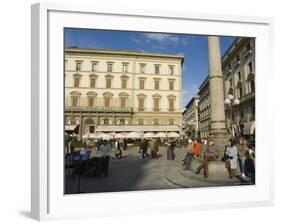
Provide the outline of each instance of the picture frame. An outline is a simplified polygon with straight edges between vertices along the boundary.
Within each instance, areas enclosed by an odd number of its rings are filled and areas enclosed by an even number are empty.
[[[93,6],[54,4],[48,3],[39,3],[32,6],[32,33],[31,37],[32,51],[32,132],[31,203],[31,213],[33,218],[39,220],[63,219],[89,217],[116,216],[118,215],[173,212],[192,210],[272,205],[274,197],[273,190],[273,165],[272,156],[274,152],[273,143],[265,141],[269,134],[261,132],[270,125],[270,115],[267,109],[268,97],[271,91],[269,77],[272,72],[270,57],[272,59],[274,21],[270,18],[222,15],[185,12],[173,12],[150,10],[100,9]],[[256,38],[256,52],[257,76],[256,83],[257,94],[256,113],[258,129],[256,133],[256,147],[259,151],[259,155],[256,160],[257,177],[255,186],[246,186],[185,189],[106,193],[75,195],[64,195],[63,190],[63,133],[63,75],[59,76],[63,71],[63,27],[90,28],[117,30],[146,31],[155,32],[186,33],[213,35],[251,36]]]

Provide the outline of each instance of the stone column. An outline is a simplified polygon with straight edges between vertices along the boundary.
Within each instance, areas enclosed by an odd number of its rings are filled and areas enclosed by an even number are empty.
[[[211,113],[211,117],[210,136],[214,141],[218,145],[222,146],[222,150],[227,143],[230,136],[229,135],[226,129],[225,115],[224,100],[224,93],[223,80],[222,69],[219,37],[215,36],[208,36],[208,51],[209,73],[209,79],[210,95]]]

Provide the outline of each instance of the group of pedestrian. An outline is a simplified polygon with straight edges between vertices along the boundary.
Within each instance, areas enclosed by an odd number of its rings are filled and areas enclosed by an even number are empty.
[[[210,161],[221,160],[225,162],[225,166],[228,171],[229,177],[232,178],[236,175],[243,178],[247,177],[251,178],[252,182],[255,182],[255,150],[253,146],[248,143],[244,137],[239,137],[235,139],[233,138],[229,139],[228,145],[225,148],[223,155],[221,155],[221,151],[212,139],[188,139],[187,150],[184,160],[185,170],[189,170],[193,159],[200,159],[200,166],[196,169],[196,174],[199,174],[203,168],[204,176],[206,178],[208,178],[208,165]]]
[[[159,150],[159,140],[154,138],[150,140],[146,139],[142,139],[140,143],[139,152],[140,154],[141,152],[141,158],[143,159],[147,157],[149,157],[148,150],[150,149],[151,154],[150,158],[153,159],[154,159],[158,158],[158,154],[157,154]]]
[[[229,145],[225,148],[223,160],[226,164],[226,168],[228,169],[229,177],[231,178],[236,174],[238,167],[241,175],[244,179],[247,175],[247,177],[251,178],[252,181],[255,182],[255,151],[253,146],[249,144],[247,144],[247,142],[245,138],[242,137],[238,139],[238,141],[234,139],[229,139]]]

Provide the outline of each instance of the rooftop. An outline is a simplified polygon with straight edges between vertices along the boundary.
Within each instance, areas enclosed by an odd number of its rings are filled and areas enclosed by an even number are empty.
[[[89,54],[99,54],[110,55],[129,56],[134,56],[153,57],[159,57],[175,59],[180,59],[182,62],[183,64],[184,59],[184,55],[182,54],[169,54],[151,53],[142,51],[130,50],[123,50],[107,49],[87,48],[82,48],[72,47],[70,48],[65,48],[65,53],[70,54],[76,53]]]

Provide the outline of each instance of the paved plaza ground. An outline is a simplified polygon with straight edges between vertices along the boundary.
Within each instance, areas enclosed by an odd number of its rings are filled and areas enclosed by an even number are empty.
[[[107,192],[126,191],[147,190],[184,188],[197,187],[220,186],[229,186],[245,184],[252,184],[248,181],[242,181],[237,178],[229,179],[226,172],[226,176],[214,176],[210,171],[208,179],[204,179],[202,173],[198,175],[194,174],[193,172],[184,170],[182,164],[182,160],[185,154],[185,149],[181,148],[176,148],[175,152],[176,156],[174,161],[167,160],[167,156],[166,147],[161,147],[159,151],[159,157],[155,159],[146,158],[141,160],[141,154],[139,154],[137,149],[130,149],[123,151],[123,159],[110,159],[109,177],[104,177],[98,178],[87,175],[82,176],[80,180],[80,192],[87,193]],[[77,193],[78,187],[78,177],[69,175],[67,170],[65,180],[65,194],[72,194]]]

